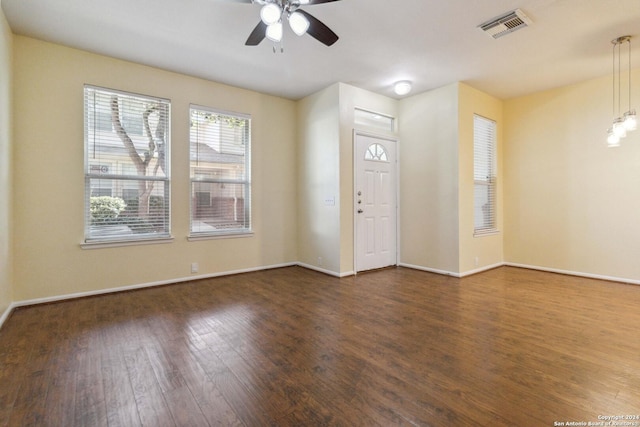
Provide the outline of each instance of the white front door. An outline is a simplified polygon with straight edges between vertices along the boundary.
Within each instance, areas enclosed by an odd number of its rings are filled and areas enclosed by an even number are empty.
[[[355,148],[354,152],[355,174],[355,206],[355,233],[356,271],[361,271],[385,267],[397,264],[396,253],[397,230],[396,219],[397,215],[396,178],[396,141],[359,133],[355,133]]]

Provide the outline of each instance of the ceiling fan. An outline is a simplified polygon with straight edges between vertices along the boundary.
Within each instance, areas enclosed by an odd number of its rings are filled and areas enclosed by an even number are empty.
[[[327,3],[341,0],[226,0],[239,3],[254,3],[262,5],[260,13],[261,20],[252,31],[244,44],[248,46],[256,46],[266,38],[277,43],[282,40],[283,32],[283,21],[287,20],[291,28],[296,34],[300,36],[308,34],[327,46],[333,45],[339,38],[332,30],[319,20],[301,8],[301,6]]]

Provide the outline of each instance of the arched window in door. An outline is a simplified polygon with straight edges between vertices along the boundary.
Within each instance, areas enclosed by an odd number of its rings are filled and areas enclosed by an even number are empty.
[[[367,149],[365,153],[365,160],[385,162],[389,162],[387,153],[385,148],[381,144],[375,143],[370,145]]]

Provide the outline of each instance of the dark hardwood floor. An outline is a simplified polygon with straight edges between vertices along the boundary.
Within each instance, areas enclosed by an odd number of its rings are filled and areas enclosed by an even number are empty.
[[[0,331],[0,425],[103,426],[200,426],[213,425],[250,426],[393,425],[424,426],[552,426],[569,421],[596,422],[605,415],[640,415],[640,287],[506,267],[459,279],[399,268],[339,279],[294,267],[16,309]]]

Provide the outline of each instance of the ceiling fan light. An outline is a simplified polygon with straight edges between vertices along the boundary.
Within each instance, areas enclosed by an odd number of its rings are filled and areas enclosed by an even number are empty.
[[[310,0],[298,0],[299,4],[301,5],[305,5],[310,3]]]
[[[607,141],[607,146],[610,148],[619,147],[620,145],[620,137],[615,134],[613,130],[613,128],[609,128],[608,132]]]
[[[633,131],[637,129],[637,117],[635,109],[633,109],[626,112],[623,117],[624,125],[626,131]]]
[[[294,33],[300,36],[304,35],[307,31],[310,25],[309,20],[302,13],[298,12],[293,12],[289,17],[289,22],[290,26]]]
[[[402,96],[407,94],[411,91],[412,87],[411,82],[407,81],[400,81],[395,83],[394,88],[394,92],[398,95]]]
[[[268,26],[265,34],[268,39],[274,42],[279,42],[282,40],[283,32],[283,27],[281,22],[276,22],[276,23],[269,25]]]
[[[281,19],[282,11],[278,5],[274,3],[268,3],[261,8],[260,15],[262,21],[267,25],[271,25],[277,23]]]

